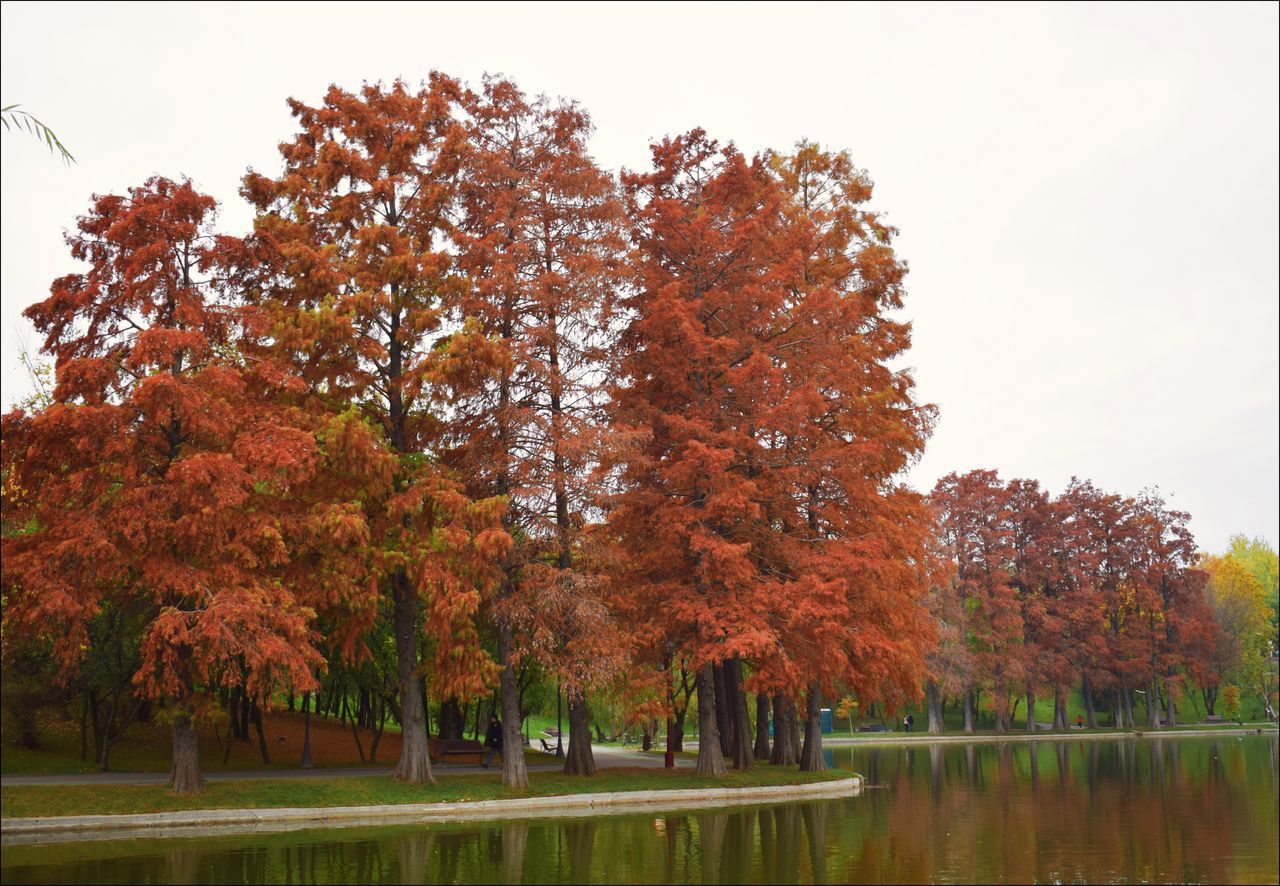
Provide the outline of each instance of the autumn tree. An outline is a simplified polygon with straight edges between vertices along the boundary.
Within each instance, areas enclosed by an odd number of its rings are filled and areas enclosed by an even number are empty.
[[[793,157],[749,160],[696,131],[653,145],[653,172],[623,174],[635,245],[633,319],[625,333],[614,407],[618,437],[632,444],[619,461],[622,490],[610,520],[627,540],[631,589],[621,607],[696,670],[700,725],[699,771],[722,772],[721,736],[737,767],[748,767],[753,755],[741,675],[749,664],[755,690],[774,692],[775,754],[786,753],[794,700],[804,693],[807,728],[802,767],[821,768],[819,714],[822,696],[843,681],[858,688],[914,694],[929,628],[920,605],[924,514],[920,499],[892,482],[922,447],[930,414],[913,403],[910,375],[891,371],[886,363],[909,344],[908,328],[885,315],[900,303],[902,269],[887,246],[890,231],[857,205],[870,197],[870,185],[848,160],[803,144]]]
[[[769,166],[784,196],[785,235],[779,245],[797,259],[775,323],[765,331],[763,349],[778,374],[768,382],[775,405],[755,429],[762,448],[755,469],[774,475],[774,497],[768,506],[770,531],[757,545],[764,572],[779,571],[783,592],[771,596],[782,645],[771,666],[805,687],[807,719],[801,767],[822,768],[819,714],[822,697],[832,698],[839,686],[851,687],[859,699],[880,698],[893,705],[916,698],[925,654],[934,642],[932,625],[921,602],[929,584],[926,545],[931,532],[923,498],[900,484],[900,475],[920,455],[933,423],[934,409],[916,402],[911,373],[891,366],[910,346],[910,325],[894,314],[903,306],[905,267],[890,246],[895,231],[867,206],[874,190],[868,175],[853,164],[847,152],[829,152],[810,142],[799,142],[792,153],[772,155]]]
[[[1261,672],[1270,649],[1270,622],[1265,590],[1254,574],[1229,552],[1226,556],[1206,556],[1201,561],[1208,575],[1205,592],[1213,618],[1213,650],[1201,672],[1200,687],[1207,712],[1213,715],[1220,686],[1228,682],[1252,688],[1261,686]]]
[[[453,234],[459,268],[472,283],[452,306],[456,322],[472,321],[501,354],[498,370],[480,384],[458,391],[442,433],[447,461],[466,477],[473,496],[501,496],[509,502],[504,523],[517,543],[503,563],[503,576],[491,614],[497,631],[499,676],[505,748],[521,746],[515,661],[526,654],[548,654],[547,637],[560,636],[559,650],[603,640],[601,617],[607,614],[599,575],[588,574],[578,555],[587,507],[594,496],[590,475],[603,430],[600,415],[604,349],[609,341],[619,239],[620,210],[611,177],[597,167],[589,153],[590,117],[573,102],[528,97],[510,80],[488,77],[479,91],[464,96],[467,142],[458,177],[459,206]],[[593,680],[579,680],[580,668],[560,668],[566,656],[556,653],[548,663],[561,675],[569,702],[571,738],[568,771],[594,771],[585,696]],[[503,779],[507,787],[523,788],[528,780],[521,754],[504,754]]]
[[[280,684],[310,688],[319,659],[310,622],[313,613],[279,577],[289,558],[289,529],[277,511],[277,502],[314,473],[318,457],[314,438],[271,402],[275,381],[238,360],[234,350],[242,324],[234,297],[210,271],[215,203],[188,183],[155,178],[123,195],[100,196],[67,239],[73,256],[89,268],[56,280],[49,298],[24,312],[45,336],[44,351],[56,359],[57,383],[50,406],[36,413],[11,412],[4,418],[4,468],[16,494],[4,502],[27,529],[3,539],[7,628],[46,635],[70,674],[90,641],[90,623],[104,608],[142,609],[145,624],[135,682],[140,693],[169,704],[173,731],[172,788],[179,794],[197,793],[202,785],[195,721],[207,712],[212,688],[242,686],[263,704]]]
[[[620,492],[611,502],[610,524],[621,536],[626,553],[626,595],[617,602],[623,617],[648,639],[657,661],[683,659],[695,673],[700,735],[698,771],[708,775],[725,773],[715,703],[715,667],[735,658],[771,655],[777,640],[764,618],[768,593],[777,583],[762,574],[751,544],[765,517],[757,467],[763,464],[754,424],[770,407],[768,337],[777,330],[786,279],[795,269],[780,260],[769,234],[783,230],[780,192],[762,161],[752,162],[696,131],[652,145],[653,171],[622,174],[635,251],[631,272],[633,291],[627,304],[633,318],[623,336],[611,417],[617,441],[631,445],[614,453]],[[750,765],[750,745],[739,763]]]
[[[1229,540],[1229,547],[1226,555],[1232,557],[1249,571],[1263,588],[1264,603],[1268,609],[1272,632],[1271,640],[1273,651],[1280,646],[1280,565],[1275,548],[1259,536],[1250,538],[1242,534],[1235,534]]]
[[[435,410],[444,387],[468,383],[498,360],[486,339],[469,326],[445,328],[446,307],[470,285],[455,267],[449,241],[467,132],[458,119],[461,88],[450,78],[435,73],[417,92],[398,81],[387,87],[367,84],[357,95],[332,86],[318,107],[290,100],[300,133],[280,147],[285,169],[276,180],[252,171],[244,180],[243,193],[259,211],[252,237],[237,264],[267,318],[269,333],[262,357],[307,380],[307,409],[341,413],[353,407],[397,460],[387,485],[349,499],[346,507],[359,509],[370,527],[369,566],[374,580],[390,599],[396,644],[402,750],[394,775],[410,784],[431,780],[424,692],[420,684],[419,636],[424,627],[435,642],[435,688],[443,696],[480,691],[493,668],[479,641],[475,617],[492,576],[490,568],[510,543],[500,527],[501,499],[472,500],[436,462],[429,448],[439,422]]]
[[[955,565],[956,589],[966,613],[966,627],[974,675],[964,695],[965,731],[973,731],[975,710],[974,694],[980,682],[988,684],[992,691],[997,731],[1007,731],[1011,725],[1012,694],[1025,678],[1025,659],[1022,652],[1026,632],[1011,569],[1015,555],[1008,489],[994,471],[975,470],[963,475],[949,474],[937,482],[930,499],[937,512],[943,540]]]

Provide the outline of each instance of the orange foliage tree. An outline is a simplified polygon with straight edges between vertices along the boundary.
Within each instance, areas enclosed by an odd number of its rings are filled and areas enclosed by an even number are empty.
[[[467,144],[460,168],[458,221],[452,232],[458,251],[458,266],[472,283],[453,306],[455,323],[473,322],[501,354],[498,370],[479,384],[458,389],[442,434],[448,463],[466,477],[472,496],[502,496],[509,502],[504,522],[518,543],[503,563],[503,581],[491,612],[497,632],[499,676],[505,748],[521,743],[517,661],[534,654],[560,678],[569,698],[570,741],[566,772],[593,772],[586,695],[597,668],[568,667],[570,647],[599,643],[604,602],[600,575],[589,575],[576,553],[592,493],[591,470],[599,446],[602,362],[607,343],[620,237],[620,210],[611,178],[596,166],[587,150],[591,119],[574,103],[527,97],[509,79],[486,79],[481,92],[466,94]],[[503,779],[508,787],[523,788],[528,780],[521,754],[504,754]],[[560,636],[554,655],[546,640]]]
[[[653,145],[653,172],[623,174],[634,241],[632,320],[623,338],[613,416],[618,440],[629,441],[616,458],[620,490],[611,503],[610,523],[623,539],[627,591],[617,602],[661,662],[678,655],[696,672],[700,729],[699,772],[723,773],[726,748],[738,767],[749,767],[752,750],[739,674],[742,660],[754,665],[756,687],[777,692],[784,704],[805,689],[808,706],[804,768],[822,768],[819,721],[821,693],[843,680],[863,692],[916,693],[931,628],[920,604],[925,526],[922,500],[891,481],[922,447],[930,414],[912,401],[910,377],[884,365],[910,342],[906,328],[883,315],[899,303],[902,270],[887,247],[890,231],[858,207],[871,189],[845,158],[803,144],[792,157],[750,160],[696,131]],[[728,715],[716,721],[716,696],[728,694]],[[735,734],[721,749],[722,728]]]
[[[56,358],[57,384],[51,406],[35,414],[11,413],[4,420],[4,468],[21,494],[5,507],[27,530],[3,539],[8,627],[49,635],[69,674],[86,648],[88,622],[106,605],[126,599],[141,600],[148,613],[136,683],[140,693],[169,702],[173,727],[172,789],[194,794],[203,787],[194,720],[204,712],[212,688],[240,686],[265,705],[280,684],[309,689],[322,659],[314,647],[311,608],[280,579],[299,528],[279,504],[314,475],[319,461],[314,437],[273,401],[274,382],[233,356],[241,318],[231,295],[210,275],[214,202],[186,183],[154,178],[123,196],[101,196],[68,239],[72,254],[90,267],[54,282],[51,297],[25,311],[45,337],[44,351]]]
[[[242,191],[259,210],[254,232],[241,255],[232,258],[263,313],[268,345],[259,356],[306,380],[305,409],[334,414],[353,409],[377,431],[382,446],[395,457],[392,471],[345,502],[368,522],[367,567],[373,581],[390,599],[396,648],[402,749],[395,777],[413,784],[431,779],[425,704],[418,645],[423,628],[435,644],[434,688],[443,696],[479,692],[492,676],[492,663],[480,644],[475,615],[496,574],[492,568],[511,541],[501,527],[502,499],[472,500],[436,461],[430,449],[439,422],[434,410],[444,388],[469,382],[499,360],[489,342],[470,327],[445,328],[446,306],[468,286],[455,267],[448,240],[467,132],[457,119],[461,88],[452,79],[434,73],[428,85],[414,92],[398,81],[389,87],[368,85],[357,95],[332,87],[318,108],[291,101],[301,132],[280,147],[286,168],[277,180],[250,172]]]

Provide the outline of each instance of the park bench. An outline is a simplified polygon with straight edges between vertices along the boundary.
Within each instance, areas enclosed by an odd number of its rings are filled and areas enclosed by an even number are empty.
[[[859,726],[859,731],[871,733],[876,732],[885,732],[890,731],[886,725],[878,723],[874,723],[872,724],[864,724]]]
[[[543,751],[548,753],[555,754],[556,752],[556,746],[551,744],[546,738],[539,738]]]
[[[1205,724],[1222,723],[1227,722],[1223,716],[1214,714],[1215,715],[1207,715],[1204,720]]]
[[[429,754],[432,762],[437,764],[450,762],[478,764],[482,762],[485,750],[479,741],[464,739],[429,739]]]

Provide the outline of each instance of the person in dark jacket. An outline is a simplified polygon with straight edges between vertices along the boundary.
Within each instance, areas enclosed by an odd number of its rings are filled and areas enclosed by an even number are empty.
[[[485,741],[485,745],[488,750],[482,763],[482,768],[488,768],[495,754],[501,754],[503,737],[502,726],[496,715],[491,715]]]

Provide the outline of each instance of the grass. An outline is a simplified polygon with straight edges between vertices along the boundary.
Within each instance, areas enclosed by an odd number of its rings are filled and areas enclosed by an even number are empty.
[[[521,797],[548,797],[583,793],[723,787],[735,788],[813,783],[850,777],[852,773],[837,769],[819,773],[804,773],[792,767],[778,767],[761,764],[746,772],[731,771],[723,778],[700,776],[688,769],[609,768],[590,778],[547,772],[531,773],[528,791],[514,792],[505,789],[496,775],[472,775],[451,777],[429,786],[409,786],[387,778],[369,777],[322,779],[260,779],[208,783],[204,792],[196,797],[177,797],[165,786],[102,785],[17,786],[0,789],[0,807],[5,817],[16,817],[163,812],[202,809],[347,806],[488,800]]]

